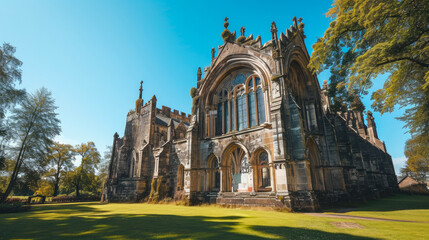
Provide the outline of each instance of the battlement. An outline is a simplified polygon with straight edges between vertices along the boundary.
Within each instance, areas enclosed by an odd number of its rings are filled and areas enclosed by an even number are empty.
[[[191,122],[191,115],[186,113],[182,112],[179,113],[179,111],[175,109],[171,110],[171,108],[163,105],[161,109],[157,108],[157,113],[161,113],[170,118],[178,119],[178,120],[189,123]]]

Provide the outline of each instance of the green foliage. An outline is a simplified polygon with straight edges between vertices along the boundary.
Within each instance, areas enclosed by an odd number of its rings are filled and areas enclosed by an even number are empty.
[[[407,158],[405,169],[402,169],[402,172],[411,176],[420,182],[425,182],[427,177],[429,174],[429,149],[428,145],[424,145],[420,143],[429,142],[429,135],[418,135],[420,136],[415,136],[407,141],[405,149],[405,155]]]
[[[333,97],[334,103],[331,109],[335,111],[344,111],[350,106],[359,108],[359,103],[353,103],[355,96],[366,93],[373,85],[373,80],[380,75],[387,77],[382,88],[375,91],[372,95],[372,107],[381,114],[391,112],[397,107],[406,107],[405,114],[400,118],[405,124],[413,138],[407,145],[407,154],[412,160],[409,165],[408,171],[422,169],[426,161],[419,160],[420,167],[412,167],[417,163],[414,159],[424,159],[419,152],[411,149],[428,148],[429,142],[429,123],[429,2],[425,0],[403,0],[395,1],[373,0],[336,0],[327,15],[333,19],[323,38],[319,39],[313,46],[314,51],[309,66],[314,72],[318,72],[329,69],[331,73],[329,95]]]
[[[245,43],[243,42],[247,39],[245,38],[247,37],[241,36],[237,38],[236,43],[241,43],[239,44],[243,43]]]
[[[73,147],[68,144],[62,144],[58,142],[54,142],[50,149],[46,159],[48,163],[49,168],[48,177],[52,178],[53,189],[53,193],[47,196],[57,196],[59,188],[60,181],[64,178],[65,172],[71,170],[73,166],[73,161],[76,154]]]
[[[106,150],[103,155],[103,157],[99,165],[98,173],[99,185],[98,183],[99,190],[97,191],[101,192],[104,185],[107,180],[109,171],[109,166],[112,154],[112,146],[106,146]]]
[[[372,107],[381,113],[391,112],[397,107],[407,107],[406,112],[400,119],[404,121],[411,134],[417,136],[429,135],[429,13],[429,4],[427,0],[402,0],[396,1],[374,0],[335,0],[333,6],[326,15],[333,19],[322,38],[317,41],[313,46],[314,51],[309,66],[314,72],[318,72],[329,69],[331,73],[329,95],[334,98],[334,108],[344,108],[343,103],[351,103],[355,95],[366,94],[369,88],[373,87],[373,80],[380,75],[387,76],[383,88],[376,90],[372,95],[373,102]],[[429,140],[425,138],[419,143],[423,146],[429,146]]]
[[[149,202],[152,201],[155,195],[156,191],[155,187],[156,183],[156,178],[152,178],[151,184],[151,188],[149,196]]]
[[[3,120],[8,109],[21,100],[22,100],[25,94],[25,90],[16,89],[15,87],[16,83],[20,83],[21,79],[22,69],[21,71],[22,62],[14,56],[16,49],[8,43],[4,43],[3,46],[0,46],[0,137],[4,137],[7,132],[6,126],[3,126]],[[0,155],[1,157],[2,149],[0,145]]]
[[[143,103],[143,99],[137,99],[136,101],[136,105],[135,112],[140,113]]]
[[[44,179],[40,181],[38,188],[34,193],[34,195],[52,196],[54,195],[54,188],[53,184],[49,181],[45,179]]]
[[[45,164],[45,157],[49,148],[53,142],[52,139],[62,131],[59,126],[60,122],[57,117],[55,102],[50,93],[46,88],[42,88],[34,93],[27,96],[22,102],[20,107],[13,109],[10,119],[9,128],[14,140],[9,153],[14,162],[14,168],[11,174],[8,186],[5,191],[0,195],[0,202],[3,202],[11,192],[17,180],[18,176],[23,177],[21,170],[23,169],[30,173],[39,173]],[[30,174],[24,174],[25,177]]]
[[[96,192],[100,189],[100,179],[96,174],[96,170],[100,161],[100,155],[94,143],[92,141],[87,143],[83,143],[75,147],[75,152],[80,159],[80,163],[78,167],[74,168],[74,170],[66,172],[63,181],[62,187],[66,192],[70,192],[74,190],[77,198],[79,198],[81,190]]]
[[[226,42],[234,42],[236,37],[236,32],[232,33],[227,29],[225,29],[221,34],[222,39]]]
[[[197,90],[195,87],[192,87],[190,91],[190,96],[191,96],[193,101],[192,104],[192,113],[194,113],[196,109],[198,102],[200,96],[198,95]]]

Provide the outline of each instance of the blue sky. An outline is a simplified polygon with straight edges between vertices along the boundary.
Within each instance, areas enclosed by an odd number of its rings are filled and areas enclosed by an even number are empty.
[[[235,1],[186,1],[22,1],[12,1],[0,0],[0,44],[8,42],[17,48],[16,56],[23,62],[23,75],[21,87],[31,92],[43,86],[52,92],[58,106],[59,117],[62,123],[62,133],[57,140],[71,144],[78,144],[82,142],[94,141],[101,153],[112,143],[114,131],[123,136],[127,111],[133,108],[138,95],[139,81],[144,80],[143,99],[148,100],[155,94],[158,100],[158,107],[165,105],[177,110],[189,113],[192,101],[189,95],[189,89],[196,85],[196,68],[210,65],[211,48],[223,44],[220,34],[223,30],[223,19],[228,15],[230,30],[239,32],[241,26],[246,27],[246,36],[250,34],[261,35],[263,44],[271,38],[270,31],[271,22],[275,21],[279,30],[283,32],[291,25],[293,16],[302,17],[305,24],[306,44],[311,55],[311,45],[322,36],[330,21],[325,15],[333,1]],[[380,139],[386,142],[387,149],[394,159],[397,172],[404,162],[404,143],[409,136],[402,127],[403,123],[395,119],[404,112],[398,111],[392,114],[374,114]],[[374,87],[381,87],[384,79],[378,78]],[[318,77],[320,82],[328,78],[328,74],[322,74]],[[364,102],[369,110],[370,97],[366,96]]]

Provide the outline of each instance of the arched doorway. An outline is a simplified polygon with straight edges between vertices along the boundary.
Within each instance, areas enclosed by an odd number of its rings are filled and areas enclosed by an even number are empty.
[[[223,156],[222,163],[222,181],[223,191],[228,192],[251,192],[253,189],[253,172],[250,166],[249,157],[243,149],[239,145],[235,144],[227,148]]]

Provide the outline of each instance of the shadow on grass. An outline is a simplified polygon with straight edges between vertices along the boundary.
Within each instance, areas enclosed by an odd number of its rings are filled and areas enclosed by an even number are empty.
[[[282,227],[270,227],[257,225],[249,226],[240,225],[239,220],[243,217],[237,216],[216,217],[167,215],[149,214],[128,215],[118,214],[112,215],[70,216],[64,215],[61,209],[62,218],[48,218],[49,214],[38,215],[36,211],[35,214],[17,214],[13,216],[0,218],[0,239],[8,239],[12,238],[23,239],[108,239],[181,239],[185,238],[196,239],[268,239],[272,238],[287,239],[356,239],[363,240],[372,238],[361,237],[345,234],[320,231],[302,228]],[[94,209],[76,205],[66,209],[67,211],[90,211],[94,213]],[[56,209],[48,209],[49,212]],[[242,230],[237,233],[237,229]]]
[[[340,209],[336,212],[346,213],[352,211],[385,211],[410,210],[420,210],[429,209],[429,196],[425,195],[395,194],[397,195],[392,196],[369,201],[365,203],[360,204],[356,207],[348,209]]]

